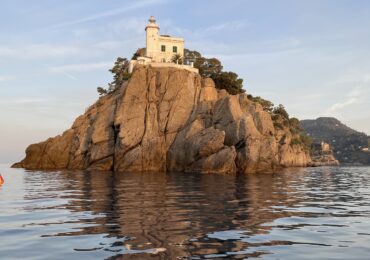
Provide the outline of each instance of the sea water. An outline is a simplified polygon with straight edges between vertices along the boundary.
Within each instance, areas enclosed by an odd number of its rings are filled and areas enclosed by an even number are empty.
[[[11,169],[4,164],[0,170],[6,182],[0,187],[0,259],[241,259],[248,258],[271,259],[370,259],[370,167],[331,167],[290,169],[273,174],[230,175],[178,173],[120,173],[89,171],[29,171],[21,169]]]

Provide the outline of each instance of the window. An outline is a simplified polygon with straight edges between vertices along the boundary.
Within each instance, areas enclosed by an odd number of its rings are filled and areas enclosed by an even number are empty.
[[[166,46],[165,45],[161,45],[161,51],[164,52],[166,51]]]
[[[173,46],[173,53],[177,53],[177,46]]]

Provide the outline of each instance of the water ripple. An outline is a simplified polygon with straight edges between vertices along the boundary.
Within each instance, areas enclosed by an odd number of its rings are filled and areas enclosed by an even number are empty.
[[[234,259],[251,258],[274,259],[367,259],[370,254],[370,168],[362,167],[292,169],[276,174],[240,175],[212,175],[169,173],[109,173],[82,171],[25,171],[1,167],[1,171],[6,180],[5,186],[0,187],[0,255],[10,259],[133,259]]]

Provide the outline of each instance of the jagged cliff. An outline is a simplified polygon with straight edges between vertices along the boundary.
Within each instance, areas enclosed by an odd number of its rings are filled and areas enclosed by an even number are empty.
[[[76,119],[72,127],[61,135],[37,144],[32,144],[27,148],[25,159],[13,166],[31,169],[86,169],[128,171],[178,171],[201,172],[240,172],[244,173],[270,171],[289,166],[307,166],[311,161],[309,154],[301,145],[291,143],[293,136],[289,129],[275,129],[270,114],[262,109],[261,105],[248,99],[247,94],[230,95],[224,90],[217,90],[212,79],[202,79],[199,74],[180,69],[170,68],[154,68],[150,66],[137,66],[130,79],[114,92],[101,98],[82,115]]]

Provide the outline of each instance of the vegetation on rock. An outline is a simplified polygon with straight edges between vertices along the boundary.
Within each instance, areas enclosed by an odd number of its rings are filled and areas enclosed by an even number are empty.
[[[185,49],[184,54],[184,58],[187,63],[192,62],[194,63],[194,67],[199,69],[199,73],[202,77],[211,78],[213,79],[216,85],[216,88],[220,89],[224,89],[230,94],[234,95],[246,92],[243,88],[243,79],[239,78],[237,74],[233,72],[229,72],[223,71],[223,67],[221,63],[218,59],[214,58],[206,58],[202,56],[199,52]]]
[[[97,92],[102,96],[113,92],[120,87],[123,83],[129,79],[131,75],[128,71],[129,62],[126,58],[118,57],[114,64],[114,66],[109,70],[113,75],[113,81],[110,83],[108,83],[108,88],[100,87],[97,88]]]
[[[293,136],[291,143],[291,145],[302,145],[305,149],[309,150],[312,143],[312,139],[307,134],[303,132],[303,130],[300,125],[300,121],[296,118],[293,117],[291,118],[285,108],[282,104],[276,106],[270,101],[262,98],[258,96],[254,97],[252,95],[248,95],[248,98],[253,101],[258,103],[262,106],[263,110],[271,114],[271,118],[272,118],[275,129],[285,130],[286,128],[289,129]]]
[[[183,64],[183,59],[181,55],[180,54],[177,54],[173,55],[173,56],[171,60],[171,62],[178,64]]]
[[[138,48],[137,50],[133,55],[131,59],[133,60],[137,60],[137,58],[141,56],[145,56],[145,48]]]
[[[248,98],[254,102],[256,102],[260,104],[263,108],[263,110],[270,113],[272,112],[274,108],[274,104],[270,101],[262,98],[258,96],[254,97],[252,95],[248,95]]]
[[[108,94],[108,90],[103,88],[104,87],[97,87],[97,92],[98,92],[100,96],[104,96],[104,95]]]
[[[227,90],[229,94],[235,95],[241,93],[243,92],[241,92],[243,85],[243,79],[238,78],[237,74],[233,72],[220,72],[220,73],[213,76],[213,79],[217,88]]]

